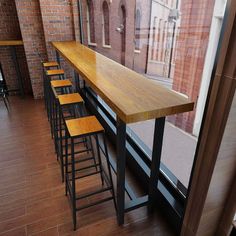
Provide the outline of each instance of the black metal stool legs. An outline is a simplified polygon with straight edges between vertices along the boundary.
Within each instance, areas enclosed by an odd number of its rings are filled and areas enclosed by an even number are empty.
[[[74,140],[75,139],[71,138],[71,173],[72,189],[72,197],[71,195],[72,199],[71,198],[72,202],[72,208],[73,222],[74,230],[76,230],[76,222],[77,224],[76,215],[76,193],[75,176],[75,165],[74,148]]]
[[[98,160],[98,164],[96,164],[80,168],[78,168],[77,164],[81,163],[76,161],[76,155],[79,153],[75,151],[75,144],[76,146],[75,138],[70,137],[71,146],[70,150],[72,154],[68,154],[68,147],[66,149],[65,170],[65,195],[69,195],[70,202],[72,209],[73,223],[73,227],[76,231],[77,221],[76,216],[76,212],[83,209],[100,204],[106,201],[113,200],[114,206],[116,210],[116,203],[114,190],[110,165],[107,147],[105,138],[103,133],[99,132],[102,136],[101,140],[104,144],[104,154],[108,172],[108,176],[104,170],[101,158],[101,146],[99,142],[98,133],[93,134],[95,139],[95,143],[97,152],[96,153]],[[98,190],[77,196],[76,191],[76,180],[79,179],[91,176],[92,175],[96,175],[99,174],[101,179],[102,188]],[[84,198],[90,197],[94,195],[100,194],[107,191],[110,191],[111,196],[97,200],[86,205],[77,207],[77,201],[78,201]],[[86,173],[83,171],[96,167],[97,165],[100,169],[92,173],[90,172]],[[70,155],[71,159],[71,163],[68,160]],[[68,142],[66,140],[66,145],[68,146]],[[68,169],[71,164],[71,170]],[[81,172],[84,175],[80,175]],[[93,143],[90,144],[93,145]]]
[[[100,152],[99,143],[97,134],[95,134],[95,136],[97,151],[98,159],[100,167],[100,174],[102,185],[104,185],[104,181],[102,169],[102,164]]]
[[[117,211],[117,207],[116,202],[115,195],[113,182],[111,170],[111,167],[109,158],[107,146],[104,132],[102,135],[104,145],[105,157],[106,159],[108,172],[110,180],[111,188],[111,193],[113,197],[113,200],[116,211]]]
[[[68,135],[69,137],[67,130],[65,132],[65,194],[67,197],[68,191],[68,187],[66,186],[68,186],[67,182],[69,181],[68,176]]]

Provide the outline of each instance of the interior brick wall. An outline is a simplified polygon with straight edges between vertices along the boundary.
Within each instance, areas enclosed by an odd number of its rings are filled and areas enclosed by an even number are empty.
[[[43,26],[44,35],[46,44],[48,59],[51,60],[55,60],[55,51],[52,47],[50,42],[55,41],[68,41],[75,40],[74,12],[73,3],[75,2],[71,0],[39,0],[40,4],[41,13]],[[73,78],[73,71],[70,66],[61,59],[62,61],[61,65],[63,69],[65,69],[66,78],[71,79]]]
[[[14,0],[1,0],[0,5],[0,14],[1,18],[0,23],[0,40],[12,40],[21,39],[21,34]],[[12,61],[11,47],[1,46],[0,49],[0,61],[2,65],[3,72],[9,89],[11,90],[18,89],[18,84],[15,67],[13,60]],[[23,46],[17,46],[17,54],[23,81],[24,79],[24,84],[26,92],[31,93],[31,87],[30,83],[29,78],[28,68],[25,55]]]
[[[176,45],[175,68],[173,83],[173,89],[187,95],[190,99],[196,103],[198,96],[201,83],[202,74],[208,43],[212,17],[215,0],[201,0],[197,1],[191,0],[182,0],[181,5],[181,27],[180,27]],[[192,132],[196,109],[194,111],[175,116],[169,119],[177,126],[190,133]]]
[[[38,0],[30,0],[32,1],[24,0],[15,0],[21,31],[23,41],[29,70],[33,92],[34,97],[39,98],[43,96],[43,91],[42,87],[43,87],[41,60],[47,60],[45,41],[43,31],[41,14]]]
[[[56,41],[67,41],[79,39],[79,31],[78,8],[77,1],[73,0],[52,0],[48,1],[44,0],[34,0],[30,1],[22,0],[15,0],[20,26],[23,41],[30,75],[33,92],[35,98],[41,98],[43,95],[43,83],[41,63],[42,60],[55,60],[55,51],[49,42]],[[66,77],[73,80],[73,71],[69,65],[64,61],[62,60],[61,67],[65,69]]]

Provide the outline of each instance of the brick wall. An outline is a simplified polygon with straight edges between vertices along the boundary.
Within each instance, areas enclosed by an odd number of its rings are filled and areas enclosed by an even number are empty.
[[[55,51],[51,46],[50,42],[55,41],[68,41],[75,40],[74,13],[76,16],[75,9],[76,5],[75,1],[69,0],[39,0],[43,25],[43,28],[46,45],[48,58],[50,60],[55,60]],[[73,77],[73,72],[70,66],[62,60],[61,67],[65,69],[65,73],[67,78],[72,79]]]
[[[34,98],[38,98],[43,96],[42,89],[42,75],[41,60],[47,60],[45,41],[43,31],[41,14],[38,0],[30,0],[32,1],[24,0],[15,0],[21,31],[22,37],[24,44],[25,52],[27,60],[30,76],[33,92]]]
[[[0,5],[0,13],[1,17],[0,24],[0,40],[10,40],[21,39],[21,34],[16,9],[14,0],[1,0]],[[16,73],[15,66],[12,59],[11,50],[13,50],[9,47],[0,47],[0,61],[2,65],[4,75],[9,89],[13,90],[18,88],[18,83]],[[23,46],[17,46],[17,55],[20,66],[21,72],[24,82],[26,92],[31,92],[31,86],[29,80],[29,76],[27,64]]]
[[[35,98],[41,98],[43,95],[43,89],[42,85],[43,81],[42,76],[41,60],[55,60],[55,53],[50,44],[51,41],[63,41],[79,39],[79,31],[78,8],[76,0],[53,0],[49,1],[43,0],[35,0],[31,1],[23,0],[15,0],[16,4],[22,37],[24,42],[24,46],[30,75],[33,92]],[[66,75],[67,78],[72,79],[73,75],[73,72],[70,66],[62,60],[61,66],[65,69]]]
[[[95,39],[96,46],[89,45],[92,49],[97,51],[110,58],[120,63],[121,63],[121,53],[122,43],[121,34],[116,30],[122,22],[122,13],[121,6],[124,6],[126,13],[126,28],[125,61],[125,66],[126,66],[139,72],[144,73],[146,65],[146,59],[148,39],[148,34],[142,39],[140,44],[141,48],[139,53],[134,53],[135,45],[134,41],[135,29],[135,17],[136,1],[119,0],[115,0],[111,2],[108,0],[106,0],[108,6],[110,18],[109,19],[109,39],[111,48],[104,47],[103,42],[102,18],[103,16],[103,4],[104,0],[92,0],[94,9]],[[145,1],[137,0],[137,6],[141,11],[143,17],[141,23],[141,28],[147,29],[149,26],[149,21],[150,7],[151,1]],[[87,17],[87,0],[82,0],[83,29],[84,35],[84,43],[88,46]]]
[[[177,39],[175,61],[175,68],[173,84],[173,89],[187,95],[190,99],[196,103],[199,92],[200,86],[206,51],[207,49],[210,29],[213,11],[214,4],[215,0],[201,0],[197,1],[191,0],[181,0],[181,26],[179,30],[179,34]],[[195,109],[194,111],[176,116],[170,118],[173,123],[177,126],[191,133],[192,131],[195,115]]]

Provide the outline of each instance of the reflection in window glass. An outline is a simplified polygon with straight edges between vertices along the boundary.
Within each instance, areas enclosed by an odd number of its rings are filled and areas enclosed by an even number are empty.
[[[220,33],[226,0],[198,0],[194,1],[184,0],[99,0],[93,1],[82,0],[83,9],[88,4],[87,17],[87,28],[84,24],[84,44],[125,66],[141,74],[147,79],[173,90],[195,102],[195,107],[194,111],[174,116],[168,117],[166,122],[162,162],[187,188],[191,170],[205,103]],[[150,121],[137,123],[129,125],[129,133],[149,154],[152,149],[154,121]],[[113,111],[106,106],[110,113]],[[104,44],[111,46],[104,48]],[[96,45],[90,44],[95,42],[96,35]]]
[[[92,0],[88,0],[87,3],[87,31],[88,43],[95,43],[95,33],[94,16],[94,7],[93,2]]]
[[[135,48],[136,50],[140,50],[140,34],[141,18],[141,13],[139,9],[136,10],[135,27],[136,25],[135,32]]]
[[[109,30],[109,10],[108,5],[106,1],[104,1],[103,4],[103,45],[110,45]]]

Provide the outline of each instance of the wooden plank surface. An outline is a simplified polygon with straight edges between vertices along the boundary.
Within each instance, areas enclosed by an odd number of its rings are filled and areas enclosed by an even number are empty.
[[[14,46],[23,45],[23,41],[21,40],[1,40],[0,42],[0,46]]]
[[[69,42],[52,42],[53,47],[62,55],[85,80],[91,87],[112,109],[125,123],[130,123],[147,120],[190,111],[194,108],[194,103],[172,90],[166,88],[125,67],[114,61],[102,55],[75,41]]]

